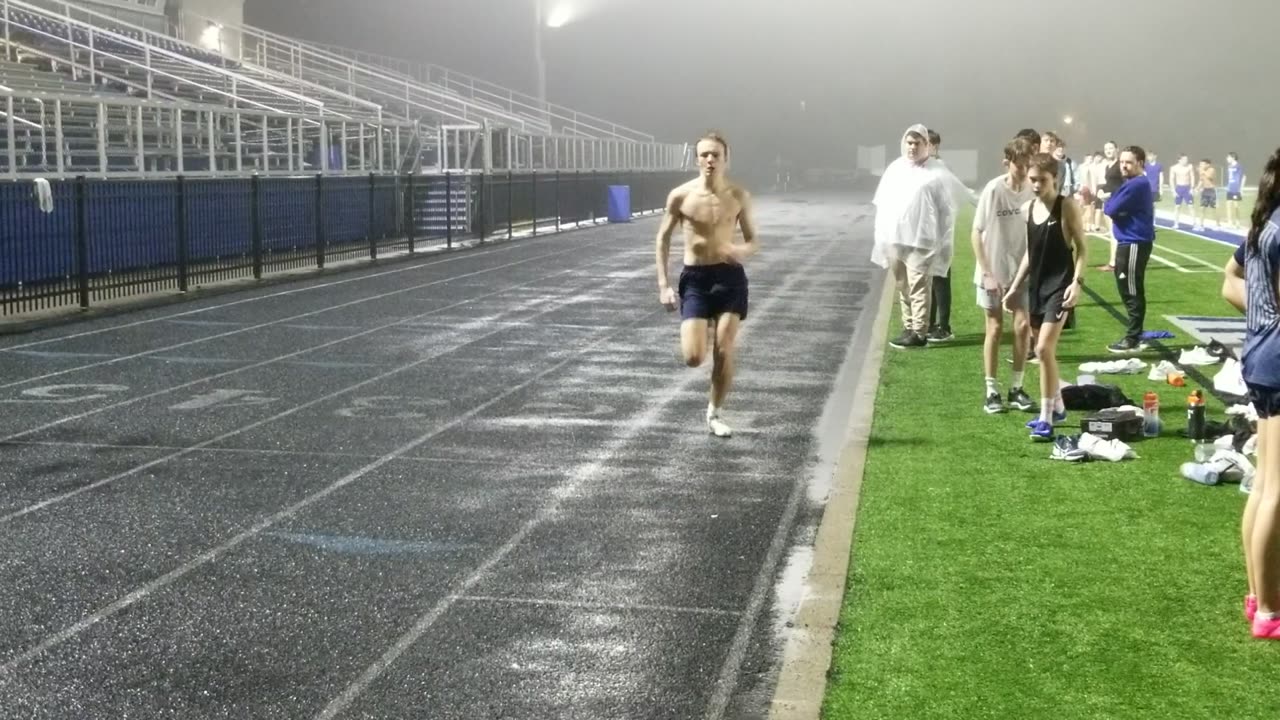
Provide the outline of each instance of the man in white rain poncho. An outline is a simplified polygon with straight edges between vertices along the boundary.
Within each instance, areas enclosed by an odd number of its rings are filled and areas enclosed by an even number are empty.
[[[932,278],[947,276],[954,249],[953,233],[955,202],[941,166],[929,156],[928,129],[918,123],[909,128],[902,138],[902,155],[886,168],[873,199],[876,210],[874,229],[875,234],[871,260],[892,273],[898,291],[904,327],[901,335],[890,343],[896,348],[926,348]]]

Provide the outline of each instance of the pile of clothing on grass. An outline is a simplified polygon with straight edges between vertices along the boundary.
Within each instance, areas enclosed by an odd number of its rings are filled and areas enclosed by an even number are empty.
[[[1257,433],[1257,414],[1248,399],[1239,361],[1231,350],[1216,340],[1205,346],[1182,350],[1177,363],[1163,360],[1150,368],[1147,379],[1177,387],[1186,387],[1187,367],[1221,366],[1212,377],[1213,392],[1228,406],[1222,419],[1208,417],[1200,391],[1194,391],[1188,400],[1188,424],[1180,433],[1191,442],[1194,460],[1183,463],[1180,469],[1184,478],[1205,485],[1238,482],[1243,493],[1250,492],[1255,469],[1249,458],[1256,455]],[[1063,403],[1067,410],[1084,413],[1079,434],[1057,436],[1051,454],[1052,459],[1073,462],[1100,460],[1118,462],[1139,457],[1128,442],[1161,435],[1161,415],[1155,393],[1148,393],[1137,403],[1115,386],[1097,382],[1098,375],[1136,375],[1148,370],[1148,364],[1136,358],[1118,360],[1081,364],[1077,383],[1062,385]]]

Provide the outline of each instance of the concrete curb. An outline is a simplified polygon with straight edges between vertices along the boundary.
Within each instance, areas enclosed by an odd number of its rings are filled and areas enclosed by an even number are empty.
[[[893,280],[886,277],[875,318],[869,346],[858,379],[844,443],[834,469],[832,489],[816,534],[812,567],[807,580],[807,592],[799,607],[784,652],[782,666],[769,712],[770,720],[817,720],[820,716],[832,654],[832,649],[843,600],[865,461],[895,290]]]

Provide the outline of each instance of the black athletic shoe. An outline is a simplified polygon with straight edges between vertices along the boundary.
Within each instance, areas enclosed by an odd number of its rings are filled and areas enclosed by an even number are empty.
[[[1206,353],[1212,357],[1222,360],[1229,358],[1238,360],[1230,349],[1215,339],[1210,342],[1206,349]]]
[[[986,399],[984,406],[984,411],[988,414],[999,414],[1005,412],[1005,408],[998,394],[992,392]]]
[[[916,333],[909,333],[891,343],[895,347],[902,349],[913,349],[926,347],[928,343],[924,336]]]
[[[1015,389],[1010,389],[1008,393],[1008,403],[1014,407],[1021,411],[1034,411],[1036,408],[1035,404],[1031,397],[1020,387]]]
[[[927,337],[928,343],[945,343],[954,340],[954,335],[949,328],[944,328],[936,327],[931,329]]]
[[[1142,351],[1148,348],[1146,343],[1128,338],[1126,338],[1108,346],[1107,349],[1111,352],[1117,354],[1124,354]]]
[[[904,330],[901,334],[894,339],[890,341],[890,345],[896,348],[905,348],[914,336],[914,333],[909,330]]]

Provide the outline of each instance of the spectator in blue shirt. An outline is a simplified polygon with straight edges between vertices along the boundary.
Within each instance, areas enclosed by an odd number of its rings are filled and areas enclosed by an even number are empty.
[[[1128,353],[1146,349],[1147,345],[1142,340],[1146,306],[1145,297],[1145,275],[1155,239],[1154,202],[1150,182],[1145,174],[1146,153],[1140,146],[1128,146],[1120,153],[1120,167],[1124,182],[1106,199],[1103,212],[1112,220],[1113,237],[1116,244],[1116,258],[1113,269],[1119,293],[1129,313],[1125,338],[1107,347],[1113,353]]]

